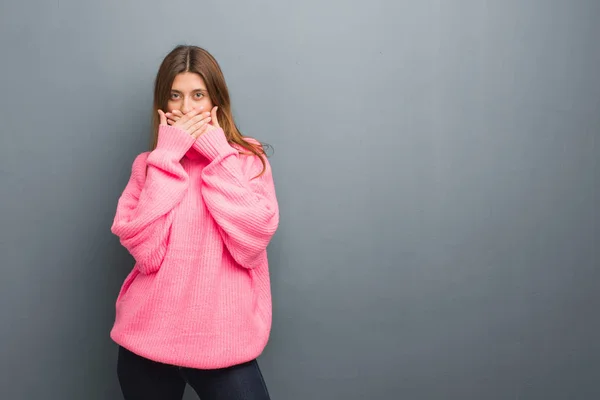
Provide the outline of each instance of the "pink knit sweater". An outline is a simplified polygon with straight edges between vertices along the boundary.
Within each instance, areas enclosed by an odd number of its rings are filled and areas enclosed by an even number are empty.
[[[139,155],[133,163],[131,178],[119,200],[112,230],[135,259],[135,266],[124,282],[116,302],[116,319],[110,336],[116,343],[148,359],[179,366],[204,369],[227,367],[256,358],[266,346],[271,328],[271,295],[266,248],[279,224],[279,213],[270,165],[261,177],[252,180],[263,169],[260,159],[253,155],[244,155],[228,143],[221,128],[210,131],[195,139],[176,127],[160,125],[157,149]]]

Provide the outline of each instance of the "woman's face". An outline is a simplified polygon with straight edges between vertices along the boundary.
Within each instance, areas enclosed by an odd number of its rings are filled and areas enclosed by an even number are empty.
[[[214,107],[207,90],[205,83],[199,74],[191,72],[185,72],[177,75],[174,80],[172,86],[170,96],[168,103],[168,107],[169,113],[179,109],[184,114],[194,109],[201,109],[204,111],[209,111]]]

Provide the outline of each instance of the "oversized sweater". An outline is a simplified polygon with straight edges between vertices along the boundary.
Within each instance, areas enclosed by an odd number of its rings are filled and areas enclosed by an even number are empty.
[[[118,201],[116,215],[111,229],[135,260],[135,265],[124,281],[116,301],[116,317],[110,336],[118,344],[148,359],[178,366],[205,369],[222,368],[254,359],[264,350],[270,334],[272,314],[269,271],[266,249],[278,226],[279,212],[270,165],[266,159],[267,169],[259,178],[251,179],[261,172],[262,164],[258,156],[241,154],[244,149],[229,144],[220,127],[195,138],[176,127],[160,125],[156,149],[141,154],[134,160],[130,179]]]

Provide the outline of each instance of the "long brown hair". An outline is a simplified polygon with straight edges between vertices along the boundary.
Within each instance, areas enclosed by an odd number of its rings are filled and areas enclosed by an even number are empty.
[[[236,125],[232,113],[229,93],[222,70],[214,57],[206,50],[196,46],[178,45],[165,57],[159,68],[155,81],[154,94],[151,150],[155,150],[158,140],[158,129],[160,121],[157,110],[160,109],[166,111],[171,92],[173,81],[178,74],[186,72],[196,73],[201,76],[205,83],[213,106],[217,106],[217,116],[218,122],[224,132],[229,144],[236,144],[249,152],[244,154],[258,156],[263,164],[263,168],[259,176],[263,174],[266,168],[264,147],[262,143],[246,140]]]

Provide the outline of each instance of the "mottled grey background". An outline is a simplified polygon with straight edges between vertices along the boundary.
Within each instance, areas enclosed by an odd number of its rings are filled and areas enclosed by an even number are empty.
[[[562,400],[600,398],[599,245],[600,35],[600,2],[595,0],[497,1],[458,0],[304,1],[105,1],[37,1],[0,3],[0,188],[0,260],[3,274],[0,283],[0,399],[120,399],[115,372],[116,348],[109,338],[117,292],[133,261],[109,230],[118,197],[127,180],[133,157],[147,148],[153,77],[163,56],[177,43],[203,45],[220,60],[230,86],[237,118],[243,132],[274,145],[273,165],[281,209],[281,227],[270,248],[274,304],[274,323],[271,342],[260,360],[273,400],[385,399]]]

